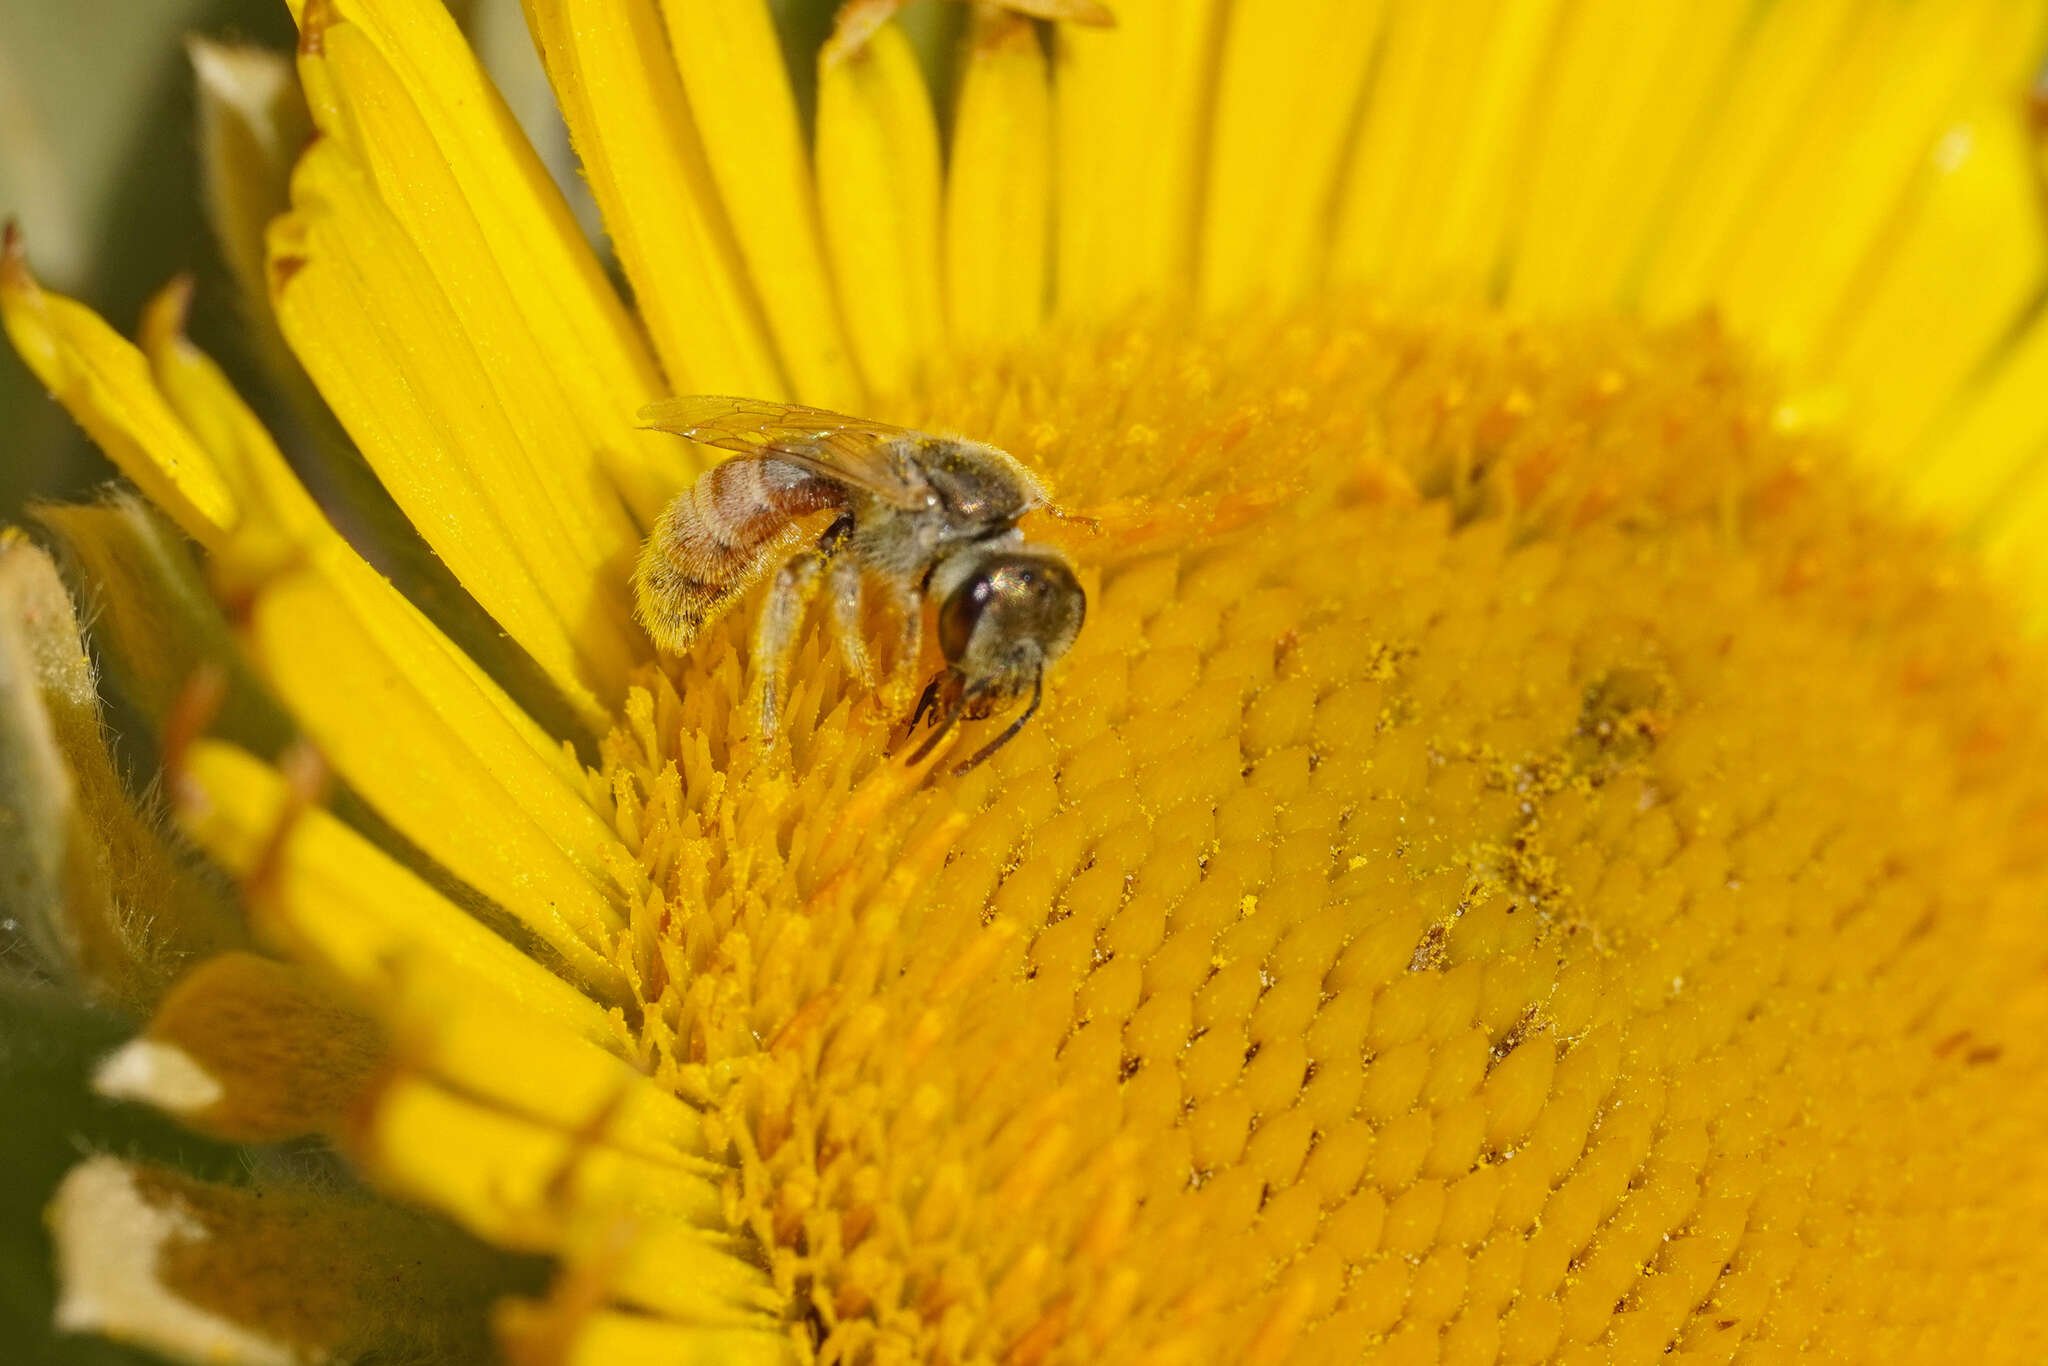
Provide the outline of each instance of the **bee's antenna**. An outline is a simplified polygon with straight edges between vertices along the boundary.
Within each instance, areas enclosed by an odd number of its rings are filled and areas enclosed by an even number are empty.
[[[973,756],[953,769],[952,776],[962,776],[984,762],[1021,731],[1037,710],[1042,699],[1043,668],[1034,675],[1034,689],[1031,701],[1020,715],[998,736]]]
[[[1101,519],[1093,516],[1065,511],[1056,505],[1048,502],[1042,509],[1048,516],[1058,521],[1079,526],[1091,534],[1100,534],[1102,529]]]

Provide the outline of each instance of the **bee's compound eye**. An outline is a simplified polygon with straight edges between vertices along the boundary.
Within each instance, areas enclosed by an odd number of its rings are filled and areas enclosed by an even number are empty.
[[[985,567],[961,583],[941,604],[937,622],[939,642],[944,658],[950,663],[957,663],[964,655],[982,614],[995,592],[993,567]]]
[[[960,663],[987,617],[987,635],[1017,642],[1032,642],[1045,649],[1051,642],[1071,640],[1086,602],[1071,570],[1058,561],[1039,554],[1010,553],[985,557],[941,605],[938,623],[941,648],[948,662]]]

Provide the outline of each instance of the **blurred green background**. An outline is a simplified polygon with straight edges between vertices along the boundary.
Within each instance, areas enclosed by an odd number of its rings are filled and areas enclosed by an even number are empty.
[[[25,233],[32,265],[46,285],[89,301],[119,328],[130,329],[147,297],[173,274],[193,270],[202,285],[192,327],[202,342],[238,365],[234,304],[198,199],[193,84],[181,37],[192,31],[289,47],[293,26],[281,0],[0,0],[0,214],[13,216]],[[16,521],[24,500],[75,496],[112,475],[111,469],[44,392],[9,347],[0,346],[0,521]]]

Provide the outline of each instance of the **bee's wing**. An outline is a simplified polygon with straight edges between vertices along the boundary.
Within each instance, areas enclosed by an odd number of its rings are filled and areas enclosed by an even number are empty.
[[[744,455],[773,457],[811,468],[826,477],[864,489],[890,503],[906,507],[923,506],[927,493],[887,451],[893,440],[918,435],[900,427],[803,406],[727,396],[686,396],[651,402],[638,411],[639,425]]]

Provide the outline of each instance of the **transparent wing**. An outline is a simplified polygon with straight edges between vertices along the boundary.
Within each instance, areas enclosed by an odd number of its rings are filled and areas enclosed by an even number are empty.
[[[899,507],[922,506],[927,490],[888,449],[896,439],[920,435],[900,427],[803,406],[727,396],[686,396],[652,402],[638,411],[639,425],[744,455],[778,458],[813,469],[824,476],[859,487]]]

